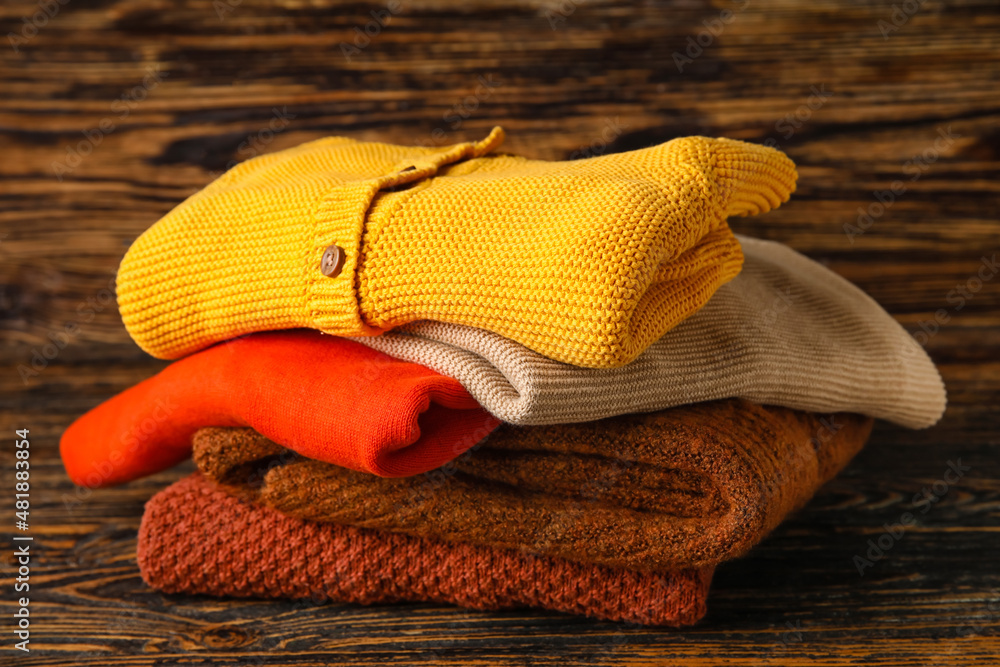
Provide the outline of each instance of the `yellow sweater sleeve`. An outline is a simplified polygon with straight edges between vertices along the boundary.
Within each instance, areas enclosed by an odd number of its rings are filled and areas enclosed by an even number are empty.
[[[146,231],[127,252],[118,274],[118,302],[128,331],[142,348],[160,358],[178,358],[216,342],[254,331],[308,327],[343,336],[373,335],[413,320],[430,319],[481,327],[511,338],[544,355],[579,366],[612,368],[629,362],[672,327],[701,307],[718,287],[739,273],[743,254],[725,219],[767,211],[788,199],[795,186],[795,165],[779,151],[732,140],[687,137],[642,150],[570,162],[549,162],[491,153],[504,138],[498,127],[484,141],[441,148],[416,148],[330,138],[244,162],[187,200]]]

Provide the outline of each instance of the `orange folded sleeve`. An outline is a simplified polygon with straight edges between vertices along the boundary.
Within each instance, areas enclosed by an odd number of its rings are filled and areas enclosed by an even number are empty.
[[[399,361],[352,341],[311,331],[285,331],[256,334],[223,343],[181,360],[84,414],[67,429],[60,442],[61,455],[69,476],[77,484],[92,487],[115,485],[169,468],[190,455],[192,434],[204,426],[248,426],[306,457],[386,477],[416,475],[438,467],[457,457],[491,432],[500,423],[480,406],[457,381],[414,363]]]

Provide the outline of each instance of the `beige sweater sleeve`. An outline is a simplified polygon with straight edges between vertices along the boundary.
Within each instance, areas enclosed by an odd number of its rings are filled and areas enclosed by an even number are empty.
[[[553,361],[499,335],[475,328],[427,321],[417,322],[377,337],[357,340],[395,357],[420,363],[459,380],[484,407],[501,419],[516,424],[552,424],[589,421],[626,413],[653,411],[684,404],[732,397],[808,411],[860,413],[916,429],[931,426],[942,416],[946,401],[943,383],[933,363],[913,338],[886,312],[859,288],[812,260],[779,243],[739,237],[745,257],[744,269],[734,280],[720,288],[704,307],[656,342],[633,363],[614,369],[584,369]]]

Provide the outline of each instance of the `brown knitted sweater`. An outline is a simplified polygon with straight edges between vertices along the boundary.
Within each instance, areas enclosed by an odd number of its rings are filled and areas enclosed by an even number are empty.
[[[371,530],[303,521],[233,498],[197,472],[158,493],[147,503],[139,534],[138,563],[146,583],[165,592],[226,596],[304,599],[371,604],[404,601],[447,602],[478,610],[527,606],[647,625],[689,626],[703,616],[713,567],[658,574],[635,572],[530,555],[519,551],[445,542]]]
[[[415,477],[387,479],[300,457],[248,429],[202,429],[194,438],[194,457],[201,471],[234,495],[298,518],[385,530],[451,541],[511,549],[611,567],[660,572],[714,564],[744,554],[792,511],[800,507],[862,447],[873,425],[870,418],[849,414],[817,415],[733,399],[573,425],[522,427],[503,425],[471,452],[436,471]]]

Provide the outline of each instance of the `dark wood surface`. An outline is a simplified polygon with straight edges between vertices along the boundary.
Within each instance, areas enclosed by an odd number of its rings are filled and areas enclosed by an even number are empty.
[[[974,280],[983,260],[1000,252],[1000,9],[994,0],[895,2],[889,0],[604,2],[401,1],[391,20],[356,54],[341,49],[384,3],[291,1],[264,6],[246,1],[42,0],[0,4],[0,231],[0,366],[3,497],[13,496],[14,428],[30,428],[32,461],[31,653],[13,651],[13,508],[0,523],[4,573],[0,604],[3,665],[489,664],[588,665],[987,665],[1000,663],[1000,414],[1000,279],[987,280],[960,302],[952,291]],[[860,285],[913,332],[940,310],[947,319],[925,344],[947,382],[951,406],[939,426],[919,433],[880,423],[867,449],[805,509],[747,557],[719,568],[706,620],[684,632],[642,629],[541,612],[477,613],[431,605],[365,608],[164,596],[143,585],[135,564],[136,531],[145,500],[190,467],[114,489],[78,493],[65,476],[56,453],[59,434],[80,413],[163,367],[128,340],[108,290],[125,247],[145,228],[236,160],[332,134],[400,142],[449,143],[482,137],[494,123],[507,127],[509,151],[552,159],[637,148],[685,134],[722,135],[778,145],[800,164],[800,186],[791,203],[761,218],[733,222],[739,232],[785,241]],[[862,577],[852,561],[957,460],[971,467]],[[853,243],[843,228],[897,179],[907,188]],[[674,60],[700,38],[705,47],[690,62]],[[68,148],[88,152],[70,171]],[[22,18],[42,24],[35,35]]]

